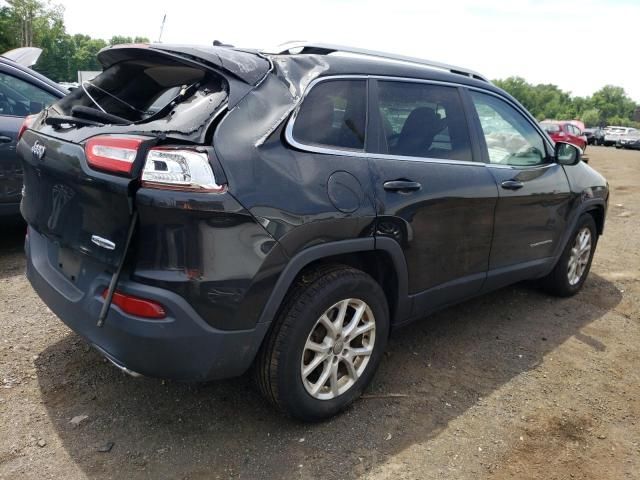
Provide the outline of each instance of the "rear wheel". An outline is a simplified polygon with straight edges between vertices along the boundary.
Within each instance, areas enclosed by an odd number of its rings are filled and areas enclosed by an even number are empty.
[[[541,280],[542,286],[551,293],[561,296],[570,296],[575,294],[580,290],[588,275],[597,243],[597,232],[595,222],[592,216],[584,213],[579,219],[577,226],[573,234],[554,269],[549,275]]]
[[[389,331],[388,307],[384,293],[376,281],[364,272],[349,267],[333,266],[304,275],[294,286],[258,356],[255,370],[258,387],[266,398],[280,410],[296,418],[307,421],[315,421],[331,417],[342,410],[359,397],[372,378],[382,358]]]

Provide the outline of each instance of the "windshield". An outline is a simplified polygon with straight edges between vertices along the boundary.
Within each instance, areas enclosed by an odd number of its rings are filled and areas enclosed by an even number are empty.
[[[176,101],[183,101],[201,89],[209,93],[226,93],[226,83],[216,74],[192,67],[170,61],[160,63],[141,60],[131,60],[118,63],[110,67],[90,82],[83,82],[80,87],[62,100],[58,105],[64,115],[73,116],[72,108],[76,106],[92,108],[134,123],[150,120],[159,113]]]

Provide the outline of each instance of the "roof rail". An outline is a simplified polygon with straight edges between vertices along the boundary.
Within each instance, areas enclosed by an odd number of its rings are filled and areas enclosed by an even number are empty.
[[[323,54],[325,55],[336,52],[348,53],[352,54],[379,58],[389,60],[426,66],[465,76],[490,83],[483,75],[471,70],[451,65],[430,60],[407,56],[340,45],[300,41],[294,41],[285,43],[273,49],[263,51],[262,53],[273,54],[295,54],[299,53],[318,54]]]

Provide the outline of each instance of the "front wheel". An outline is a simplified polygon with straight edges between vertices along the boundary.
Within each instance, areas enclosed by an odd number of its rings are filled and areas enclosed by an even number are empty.
[[[259,389],[271,403],[286,414],[304,421],[316,421],[331,417],[345,408],[359,397],[372,378],[382,358],[389,331],[389,313],[385,295],[378,283],[364,272],[349,267],[334,265],[303,275],[295,284],[258,356],[255,372]]]
[[[574,232],[552,272],[541,280],[542,286],[551,293],[560,296],[571,296],[577,293],[582,287],[588,275],[597,243],[597,230],[593,216],[584,213],[579,219]]]

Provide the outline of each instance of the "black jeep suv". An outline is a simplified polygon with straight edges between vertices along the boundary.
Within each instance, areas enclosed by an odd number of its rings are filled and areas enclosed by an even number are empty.
[[[580,152],[569,144],[553,143],[521,104],[474,72],[428,61],[322,44],[293,44],[271,54],[228,47],[193,47],[164,45],[118,45],[99,52],[104,73],[41,113],[25,131],[17,148],[24,164],[24,193],[21,210],[29,225],[26,244],[28,278],[40,297],[62,320],[120,368],[130,373],[197,381],[240,375],[252,366],[260,390],[276,407],[300,419],[317,420],[337,413],[360,395],[379,365],[391,329],[453,303],[526,279],[538,279],[552,293],[571,296],[583,286],[604,223],[609,190],[605,179],[580,160]]]

